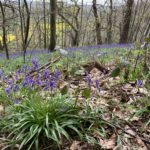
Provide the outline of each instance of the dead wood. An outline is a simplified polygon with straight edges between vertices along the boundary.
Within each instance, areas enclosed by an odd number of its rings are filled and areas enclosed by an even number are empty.
[[[37,73],[38,71],[38,73],[45,69],[49,69],[47,68],[51,67],[51,65],[59,61],[61,57],[62,56],[57,57],[55,60],[51,61],[50,61],[37,69],[38,70],[32,70],[28,73],[27,77],[28,76],[32,77],[36,75]]]
[[[83,65],[82,67],[88,72],[89,72],[94,68],[96,68],[100,71],[105,74],[108,74],[109,72],[109,70],[100,64],[96,61],[92,61],[94,62],[90,62],[88,63]]]

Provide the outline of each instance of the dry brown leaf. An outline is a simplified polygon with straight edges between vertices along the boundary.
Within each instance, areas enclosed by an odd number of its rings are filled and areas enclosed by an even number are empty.
[[[150,96],[150,92],[148,92],[146,88],[139,88],[139,92],[148,96]]]
[[[130,134],[135,135],[134,136],[137,134],[127,125],[125,127],[125,131],[128,133],[129,133],[129,134],[126,134],[125,135],[126,138],[133,138],[133,137],[129,135]]]
[[[102,148],[105,149],[114,149],[116,144],[116,136],[117,135],[113,134],[110,139],[103,139],[105,140],[100,139],[100,141],[99,141]]]
[[[144,143],[139,136],[138,138],[137,136],[137,142],[139,146],[139,150],[148,150]]]
[[[73,141],[72,145],[70,146],[70,150],[80,150],[80,143],[82,142],[78,141]]]

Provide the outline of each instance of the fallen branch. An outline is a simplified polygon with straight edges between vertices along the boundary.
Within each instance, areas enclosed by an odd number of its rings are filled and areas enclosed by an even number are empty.
[[[90,72],[93,68],[97,68],[98,70],[105,74],[108,74],[109,72],[110,71],[101,65],[96,61],[93,62],[91,62],[87,64],[83,65],[83,67],[86,71]]]
[[[40,72],[44,69],[48,69],[51,65],[52,64],[53,64],[59,61],[61,57],[60,55],[59,57],[58,57],[54,60],[47,63],[35,70],[31,70],[28,74],[27,76],[33,77],[34,76],[38,73],[36,72]]]

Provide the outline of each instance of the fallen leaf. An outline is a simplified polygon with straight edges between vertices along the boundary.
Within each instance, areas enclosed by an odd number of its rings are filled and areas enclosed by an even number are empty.
[[[147,150],[147,148],[144,143],[139,136],[138,138],[137,136],[137,142],[139,146],[139,150]]]
[[[79,150],[80,148],[80,143],[82,142],[78,141],[73,141],[72,145],[70,146],[70,150]]]
[[[130,134],[133,135],[134,137],[136,135],[134,131],[128,126],[125,126],[125,131],[128,133],[130,133],[128,134],[125,134],[126,139],[127,138],[133,138],[133,137],[129,135]]]
[[[100,139],[100,141],[99,141],[102,148],[103,149],[114,149],[116,144],[116,136],[117,135],[113,134],[110,139],[103,139],[105,140]]]

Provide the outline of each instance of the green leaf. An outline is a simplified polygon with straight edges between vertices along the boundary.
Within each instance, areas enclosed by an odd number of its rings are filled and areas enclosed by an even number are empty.
[[[115,77],[119,76],[121,71],[120,67],[117,67],[112,71],[111,76],[111,77]]]
[[[67,94],[68,90],[68,86],[66,85],[62,88],[61,93],[63,95]]]
[[[91,94],[91,90],[88,88],[84,89],[82,92],[82,96],[87,99],[90,98]]]

